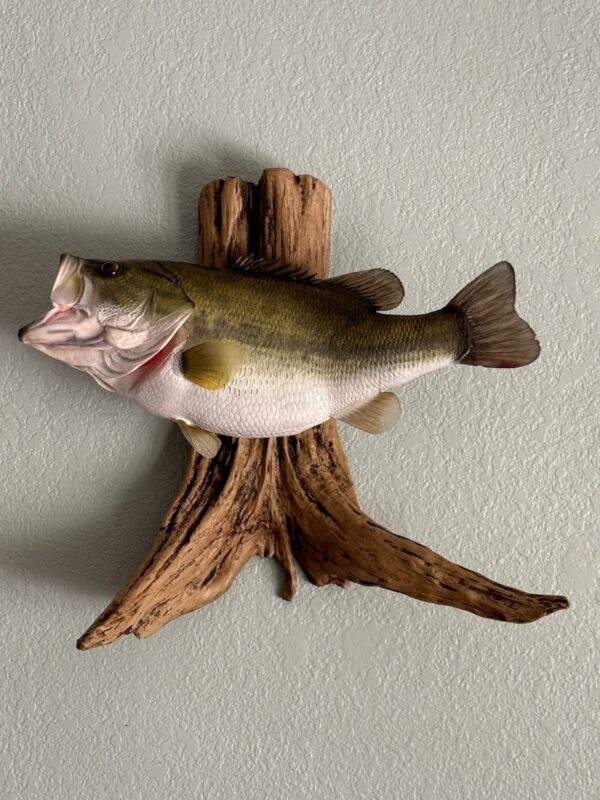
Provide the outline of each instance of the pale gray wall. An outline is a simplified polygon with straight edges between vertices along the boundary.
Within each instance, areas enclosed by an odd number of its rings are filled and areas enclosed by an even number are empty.
[[[599,796],[599,592],[598,373],[600,160],[598,86],[600,13],[592,0],[553,2],[342,2],[86,2],[9,0],[1,28],[2,158],[0,335],[2,688],[0,769],[3,798],[389,798],[574,800]],[[434,309],[493,261],[508,258],[517,268],[520,311],[534,324],[543,345],[542,359],[526,370],[508,372],[459,369],[427,377],[401,391],[404,415],[394,432],[379,438],[343,430],[362,505],[379,521],[479,571],[525,589],[569,594],[573,608],[531,626],[507,626],[373,589],[316,589],[303,580],[293,605],[277,598],[279,575],[273,564],[254,560],[224,599],[142,642],[129,637],[110,648],[80,654],[73,644],[146,551],[182,472],[187,450],[172,426],[99,389],[87,377],[18,344],[15,330],[45,310],[61,250],[96,256],[193,257],[196,192],[210,178],[232,174],[254,179],[272,164],[318,175],[332,187],[335,200],[333,269],[337,273],[367,266],[391,267],[406,282],[405,312]]]

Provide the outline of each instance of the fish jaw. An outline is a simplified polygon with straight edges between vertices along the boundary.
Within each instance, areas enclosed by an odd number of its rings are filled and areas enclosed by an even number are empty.
[[[59,271],[51,292],[51,301],[56,308],[69,308],[74,306],[81,300],[84,293],[85,283],[80,271],[81,263],[81,259],[70,254],[65,254],[60,255],[60,260]]]
[[[75,308],[63,308],[55,306],[41,318],[20,329],[18,333],[19,340],[24,343],[37,348],[46,348],[76,345],[84,346],[90,344],[96,344],[101,341],[104,328],[97,320],[89,316],[85,311]]]
[[[100,352],[106,350],[108,346],[104,339],[104,326],[81,309],[75,307],[67,308],[54,306],[46,315],[19,330],[18,335],[20,341],[47,355],[79,369],[90,368],[98,358]]]
[[[90,282],[85,279],[81,272],[82,259],[69,254],[61,254],[59,270],[51,292],[52,308],[42,317],[19,330],[18,335],[20,341],[50,356],[77,368],[84,369],[93,364],[98,357],[98,351],[106,349],[105,328],[89,310],[93,299],[93,288]]]

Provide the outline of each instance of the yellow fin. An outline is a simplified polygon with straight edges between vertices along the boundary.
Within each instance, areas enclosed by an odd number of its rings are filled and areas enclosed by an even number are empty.
[[[215,456],[219,449],[221,444],[220,438],[213,433],[198,427],[193,426],[183,420],[179,420],[178,424],[184,436],[191,446],[199,453],[207,458],[211,458]]]
[[[215,390],[225,387],[232,379],[240,368],[243,357],[243,347],[236,342],[215,340],[204,342],[185,351],[182,355],[182,365],[184,376],[190,381],[206,389]]]
[[[342,411],[335,417],[346,423],[369,433],[378,434],[390,429],[396,424],[401,413],[400,402],[394,392],[383,392],[362,403],[356,404]]]

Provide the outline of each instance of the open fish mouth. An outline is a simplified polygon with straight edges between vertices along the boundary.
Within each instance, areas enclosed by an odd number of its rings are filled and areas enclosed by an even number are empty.
[[[125,384],[120,380],[134,373],[172,342],[170,353],[179,341],[175,337],[193,312],[195,306],[177,282],[159,270],[146,268],[145,262],[104,262],[63,254],[60,260],[59,270],[51,292],[52,308],[44,316],[21,329],[17,334],[22,342],[51,357],[90,374],[103,387],[115,391],[118,384],[120,392]]]
[[[104,326],[85,309],[90,307],[94,289],[90,281],[85,278],[81,271],[81,259],[68,254],[61,255],[60,269],[51,293],[53,308],[41,318],[21,328],[18,333],[19,339],[24,343],[46,352],[59,348],[66,347],[102,346],[104,339]]]

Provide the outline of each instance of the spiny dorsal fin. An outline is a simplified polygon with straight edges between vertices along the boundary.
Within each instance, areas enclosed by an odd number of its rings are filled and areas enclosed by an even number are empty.
[[[215,340],[200,343],[182,353],[182,366],[184,377],[202,388],[213,390],[221,389],[229,383],[240,368],[243,358],[243,347],[236,342]]]
[[[335,291],[355,300],[368,310],[372,311],[393,309],[402,302],[404,295],[404,288],[399,278],[388,270],[378,268],[360,271],[323,280],[319,279],[306,268],[265,261],[248,256],[237,260],[232,268],[246,273],[281,278],[318,286]]]
[[[229,268],[250,274],[273,277],[277,277],[311,284],[318,283],[319,279],[308,269],[303,267],[284,264],[274,261],[269,262],[262,258],[256,259],[251,255],[239,259]]]
[[[345,409],[341,413],[336,415],[336,418],[348,424],[367,432],[375,434],[381,433],[393,427],[398,420],[401,413],[400,401],[393,392],[383,392],[363,403],[355,404]]]
[[[389,270],[376,268],[339,276],[323,281],[322,285],[331,288],[341,289],[360,300],[372,311],[393,309],[402,302],[404,295],[404,288],[399,278]]]
[[[198,453],[207,458],[213,458],[219,450],[222,441],[213,433],[192,425],[183,420],[179,420],[178,424],[184,436],[188,442]]]

